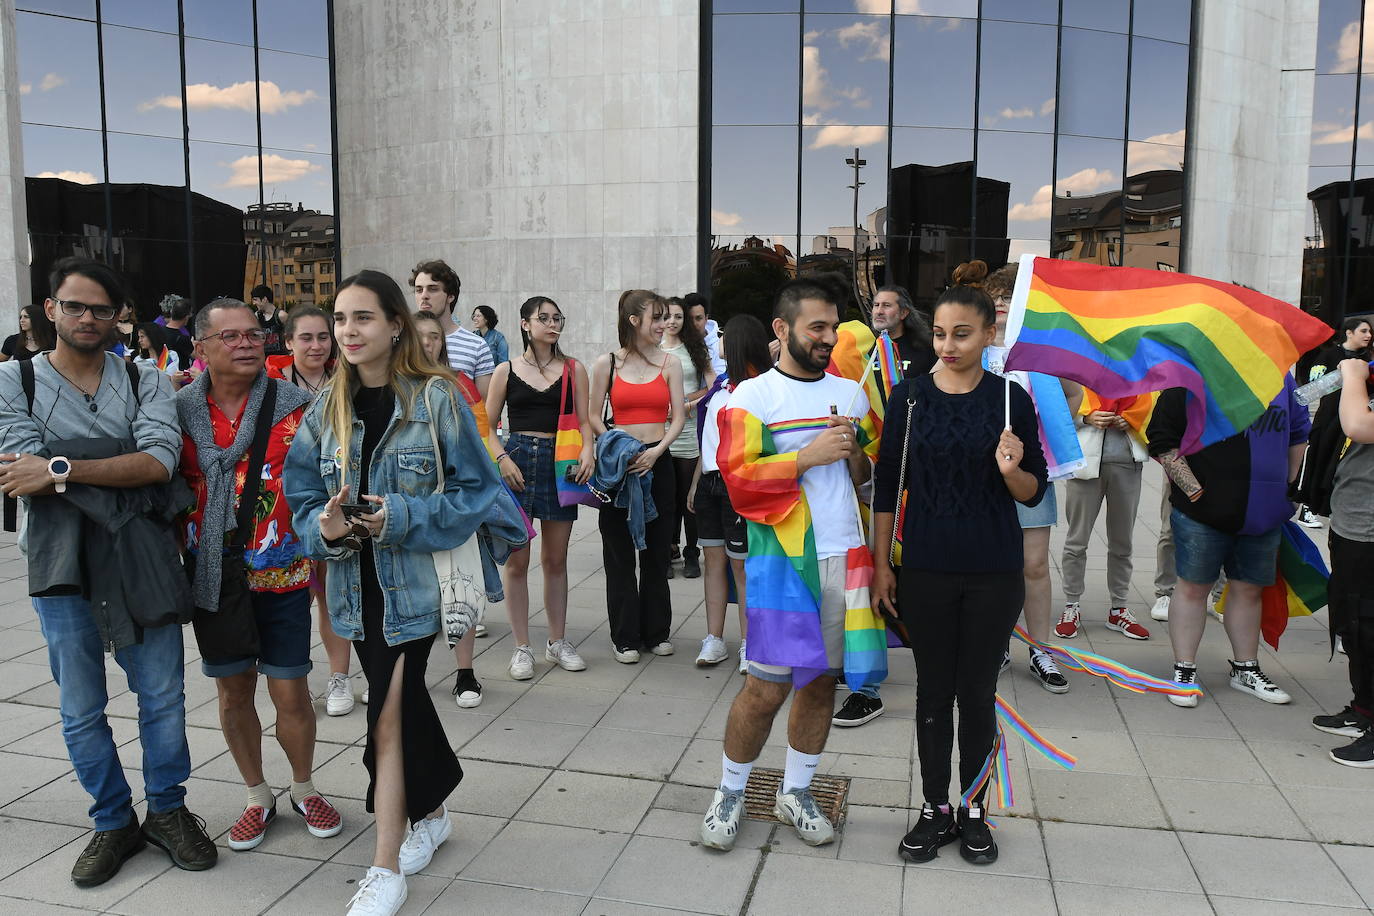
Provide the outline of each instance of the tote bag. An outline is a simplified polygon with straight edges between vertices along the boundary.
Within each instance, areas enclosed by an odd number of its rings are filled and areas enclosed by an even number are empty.
[[[560,506],[586,505],[601,508],[602,501],[593,494],[587,485],[576,483],[575,477],[579,459],[584,443],[574,401],[575,385],[575,362],[567,358],[564,366],[560,410],[555,438],[554,467],[557,495]]]
[[[431,556],[438,582],[444,630],[450,647],[454,646],[472,627],[481,622],[487,601],[477,532],[455,548],[433,552]],[[433,407],[431,404],[429,429],[435,453],[437,481],[434,494],[442,494],[445,486],[443,453],[438,439]],[[428,402],[428,390],[434,387],[432,382],[425,391]]]

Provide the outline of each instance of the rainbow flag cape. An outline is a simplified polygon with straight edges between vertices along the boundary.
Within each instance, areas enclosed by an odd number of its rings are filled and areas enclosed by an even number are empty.
[[[1333,332],[1325,323],[1286,303],[1240,286],[1178,273],[1123,267],[1111,267],[1023,255],[1009,312],[1007,368],[1033,370],[1078,382],[1105,397],[1118,398],[1180,386],[1188,390],[1188,426],[1179,451],[1185,455],[1247,429],[1283,387],[1284,375],[1300,355],[1327,340]]]
[[[1047,462],[1047,476],[1051,481],[1068,478],[1085,463],[1081,445],[1078,439],[1074,419],[1059,379],[1037,372],[1016,372],[1012,379],[1023,386],[1031,396],[1035,409],[1042,450]],[[983,354],[983,367],[1004,378],[1009,371],[1006,366],[1008,351],[1006,347],[986,347]]]
[[[1264,588],[1261,594],[1261,633],[1266,643],[1276,650],[1290,618],[1310,615],[1327,605],[1330,573],[1317,547],[1296,522],[1289,520],[1281,528],[1275,583]],[[1229,591],[1229,582],[1216,604],[1217,612],[1223,614]]]

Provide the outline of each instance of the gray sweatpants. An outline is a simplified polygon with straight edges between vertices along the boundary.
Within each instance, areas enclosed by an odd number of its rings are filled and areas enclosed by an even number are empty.
[[[1104,499],[1107,504],[1106,520],[1108,549],[1107,578],[1112,607],[1126,607],[1132,573],[1132,536],[1141,491],[1142,463],[1132,462],[1128,464],[1102,463],[1097,479],[1084,480],[1072,478],[1066,481],[1066,514],[1067,529],[1062,562],[1062,580],[1066,603],[1080,602],[1083,593],[1087,548]]]
[[[1174,545],[1170,516],[1172,507],[1169,499],[1170,491],[1169,481],[1166,477],[1163,483],[1160,532],[1157,544],[1157,570],[1154,582],[1155,586],[1155,597],[1172,596],[1177,579],[1175,568]]]

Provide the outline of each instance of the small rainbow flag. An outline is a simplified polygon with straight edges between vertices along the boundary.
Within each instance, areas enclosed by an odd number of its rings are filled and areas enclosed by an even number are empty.
[[[876,339],[870,328],[862,322],[856,320],[842,323],[837,330],[837,342],[832,351],[830,363],[826,371],[831,374],[858,382],[864,389],[869,401],[869,412],[859,419],[857,434],[866,454],[876,461],[885,415],[885,405],[892,386],[901,376],[896,364],[895,348],[886,332]],[[890,370],[881,375],[874,369],[875,359],[881,362],[885,357]]]
[[[156,360],[156,365],[159,371],[166,372],[170,366],[172,357],[168,346],[163,346]]]
[[[1298,524],[1290,519],[1281,526],[1275,583],[1264,588],[1261,594],[1261,633],[1266,643],[1276,650],[1290,618],[1310,615],[1327,605],[1330,573],[1317,547]],[[1223,614],[1230,587],[1228,583],[1216,605],[1217,612]]]
[[[1180,450],[1186,455],[1242,431],[1260,416],[1283,386],[1285,373],[1300,355],[1327,340],[1333,332],[1325,323],[1282,301],[1236,285],[1178,273],[1123,267],[1111,267],[1023,255],[1009,314],[1007,338],[1011,345],[1006,368],[1031,370],[1073,380],[1109,399],[1180,387],[1187,389],[1189,422]]]

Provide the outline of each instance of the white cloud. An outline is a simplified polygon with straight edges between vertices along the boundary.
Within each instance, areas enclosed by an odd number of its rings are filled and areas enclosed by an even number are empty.
[[[738,226],[742,221],[742,216],[737,213],[721,211],[716,209],[711,209],[711,218],[713,227],[728,229]]]
[[[1051,114],[1055,111],[1056,105],[1056,101],[1054,97],[1051,97],[1041,104],[1039,111],[1041,116],[1046,116]]]
[[[1000,117],[1004,119],[1021,119],[1034,117],[1036,113],[1029,108],[1025,107],[1017,109],[1012,109],[1008,107],[1002,109],[999,113]]]
[[[885,143],[887,127],[881,126],[851,126],[829,125],[821,128],[807,149],[815,150],[828,147],[861,147]]]
[[[262,159],[264,185],[269,185],[289,182],[320,170],[322,166],[305,159],[289,159],[277,154],[267,154]],[[227,188],[256,187],[258,180],[258,156],[245,156],[226,164],[231,170],[231,177],[221,186]]]
[[[835,34],[842,48],[848,49],[852,45],[858,44],[863,48],[858,57],[859,61],[879,60],[886,61],[890,59],[890,46],[885,23],[877,19],[869,21],[856,21],[847,26],[836,30]]]
[[[191,84],[186,87],[187,104],[191,110],[214,109],[229,109],[255,112],[257,103],[253,81],[244,81],[225,87],[219,87],[205,83]],[[312,90],[299,91],[291,90],[284,91],[273,81],[262,81],[260,85],[261,109],[264,114],[275,114],[318,99],[318,95]],[[141,103],[138,110],[145,112],[158,108],[181,109],[181,100],[179,96],[166,95]]]
[[[804,44],[810,44],[820,39],[824,34],[823,30],[814,29],[806,32],[803,37]]]
[[[21,95],[27,95],[31,93],[32,89],[32,83],[22,83],[19,90]]]
[[[89,171],[65,170],[59,171],[42,171],[36,177],[41,178],[57,178],[81,184],[96,184],[99,179]]]
[[[1078,195],[1090,194],[1117,184],[1118,180],[1112,171],[1089,168],[1075,173],[1061,180],[1059,184],[1059,193],[1070,193]],[[1029,203],[1018,203],[1011,208],[1007,218],[1012,221],[1030,221],[1047,219],[1051,216],[1054,188],[1050,185],[1044,185],[1037,190]]]
[[[1186,130],[1181,130],[1150,136],[1144,141],[1134,141],[1128,144],[1127,170],[1129,175],[1154,170],[1178,170],[1182,168],[1183,153],[1181,148],[1186,144]]]
[[[60,87],[66,83],[66,79],[53,71],[45,74],[40,83],[40,89],[45,92]]]
[[[845,103],[857,108],[868,108],[872,104],[861,87],[832,90],[829,84],[829,72],[821,63],[820,48],[806,44],[803,48],[803,68],[802,97],[804,106],[810,107],[814,111],[803,115],[803,123],[820,123],[821,119],[815,112],[827,110]]]
[[[1335,125],[1321,125],[1313,124],[1314,133],[1320,130],[1324,131],[1318,136],[1313,136],[1312,145],[1324,145],[1347,144],[1351,142],[1356,133],[1353,126],[1339,127]],[[1358,135],[1360,139],[1374,139],[1374,122],[1365,122],[1359,126]]]
[[[1361,22],[1354,20],[1343,28],[1334,46],[1337,58],[1332,72],[1343,73],[1352,73],[1356,71],[1359,59]],[[1374,7],[1367,7],[1365,12],[1364,29],[1366,38],[1365,57],[1366,68],[1371,67],[1371,49],[1369,45],[1374,39]]]
[[[919,14],[924,12],[921,8],[921,0],[894,0],[878,0],[855,0],[855,12],[865,14],[886,14],[893,11],[893,6],[898,14]]]

